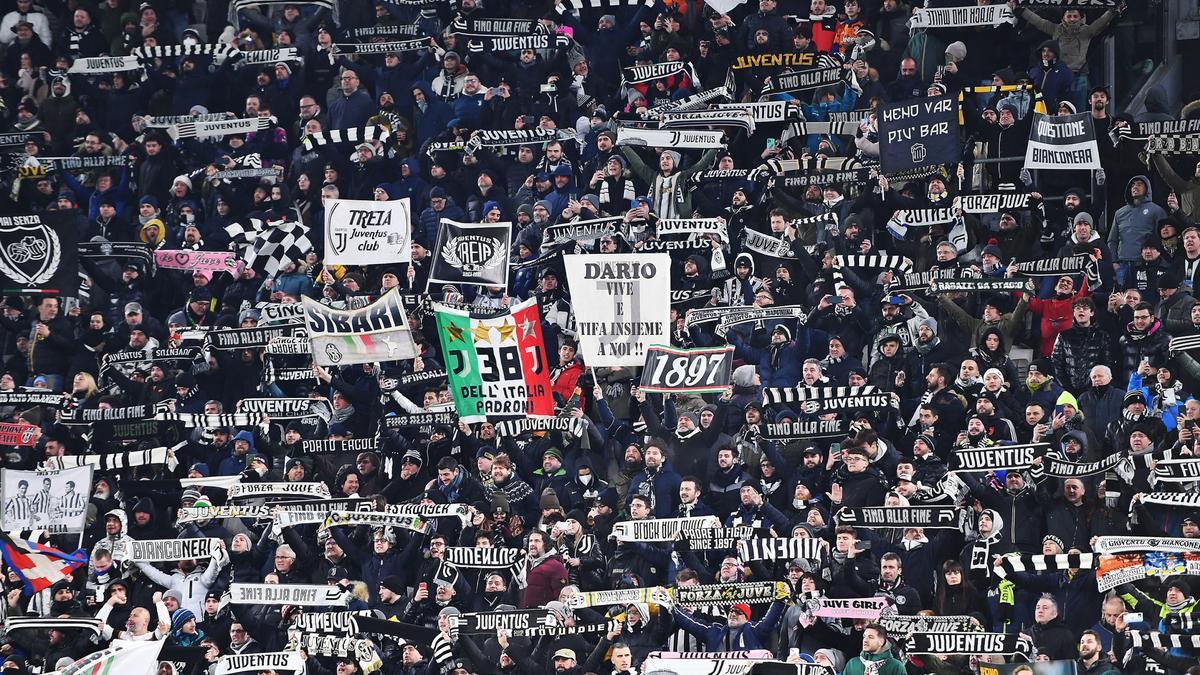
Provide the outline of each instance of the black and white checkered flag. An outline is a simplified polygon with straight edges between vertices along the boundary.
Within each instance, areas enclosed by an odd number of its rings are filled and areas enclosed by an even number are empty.
[[[234,244],[244,248],[252,244],[261,232],[263,232],[268,226],[266,222],[260,219],[254,218],[229,224],[225,228],[226,232]]]
[[[304,257],[313,247],[307,236],[310,228],[297,222],[281,222],[272,224],[256,236],[244,257],[247,266],[260,271],[269,277],[276,275],[281,267]]]

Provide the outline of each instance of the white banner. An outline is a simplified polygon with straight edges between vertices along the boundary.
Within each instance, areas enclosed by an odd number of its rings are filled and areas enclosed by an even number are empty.
[[[752,666],[760,660],[740,659],[729,659],[697,658],[679,659],[647,658],[642,665],[644,674],[656,671],[665,671],[679,675],[746,675]]]
[[[409,327],[407,314],[400,296],[399,287],[395,287],[371,304],[355,310],[341,310],[330,308],[307,297],[302,298],[315,363],[326,367],[353,364],[405,360],[414,359],[418,354]]]
[[[658,344],[670,344],[670,306],[671,260],[669,254],[632,254],[570,255],[563,258],[569,286],[589,301],[574,303],[580,351],[589,366],[602,367],[638,367],[645,362],[647,346]]]
[[[296,605],[308,607],[337,606],[346,607],[350,597],[337,586],[299,584],[272,584],[240,583],[235,582],[229,587],[230,603],[237,604],[279,605]]]
[[[44,530],[53,534],[82,531],[85,527],[93,470],[91,464],[68,468],[24,471],[5,468],[0,473],[0,499],[3,503],[3,515],[0,519],[0,528],[10,533],[25,530]]]
[[[1070,115],[1045,115],[1034,113],[1024,164],[1025,169],[1074,170],[1095,170],[1101,168],[1098,146],[1096,141],[1093,122],[1089,112]]]
[[[255,672],[267,670],[274,671],[287,671],[300,672],[304,667],[304,659],[299,651],[293,652],[274,652],[251,654],[233,654],[221,656],[218,661],[215,675],[229,675],[242,672]]]
[[[170,562],[193,559],[200,560],[211,557],[213,551],[220,547],[220,538],[190,538],[183,539],[130,540],[127,546],[125,560],[129,562]]]
[[[722,146],[724,131],[670,130],[647,129],[628,127],[619,127],[618,132],[618,145],[629,145],[647,147],[657,147],[675,149],[707,149],[716,148]]]
[[[228,499],[232,500],[239,499],[273,497],[302,497],[314,499],[330,499],[331,495],[327,485],[322,482],[264,482],[260,483],[241,483],[231,486],[228,492]]]
[[[410,198],[384,201],[340,199],[331,200],[326,206],[324,235],[325,239],[326,262],[330,264],[359,265],[378,265],[411,261],[410,235],[411,223]]]
[[[975,26],[988,26],[995,27],[1005,23],[1016,24],[1016,18],[1011,9],[1005,4],[964,7],[942,8],[919,8],[914,11],[911,21],[910,27],[914,29],[923,28],[959,28]]]
[[[720,520],[714,516],[704,516],[700,517],[692,517],[629,521],[620,522],[613,526],[612,534],[618,541],[629,542],[672,542],[682,532],[715,528],[721,526]]]

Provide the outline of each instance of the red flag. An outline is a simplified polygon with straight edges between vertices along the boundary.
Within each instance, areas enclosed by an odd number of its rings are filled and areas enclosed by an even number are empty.
[[[18,574],[24,582],[27,590],[32,594],[49,588],[58,581],[69,578],[75,570],[88,563],[87,553],[82,548],[70,554],[58,550],[48,546],[10,537],[7,533],[0,532],[0,544],[5,562]]]

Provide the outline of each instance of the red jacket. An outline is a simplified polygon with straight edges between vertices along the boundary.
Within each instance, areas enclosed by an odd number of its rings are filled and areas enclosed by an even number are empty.
[[[1083,276],[1078,293],[1066,299],[1053,298],[1049,299],[1032,298],[1030,302],[1030,310],[1041,318],[1041,342],[1039,348],[1040,356],[1044,358],[1050,357],[1057,335],[1073,326],[1072,306],[1075,300],[1085,297],[1088,293],[1087,277]]]
[[[528,584],[522,594],[520,604],[521,609],[540,607],[553,600],[557,600],[561,590],[568,584],[568,576],[566,566],[558,556],[551,556],[527,572],[527,578]]]

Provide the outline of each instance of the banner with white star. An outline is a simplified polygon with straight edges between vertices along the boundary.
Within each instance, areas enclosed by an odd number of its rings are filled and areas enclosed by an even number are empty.
[[[465,311],[434,303],[437,320],[437,333],[443,349],[450,388],[460,420],[468,423],[501,420],[519,416],[554,416],[554,404],[549,377],[549,365],[544,345],[537,302],[531,298],[499,316],[478,318]]]

